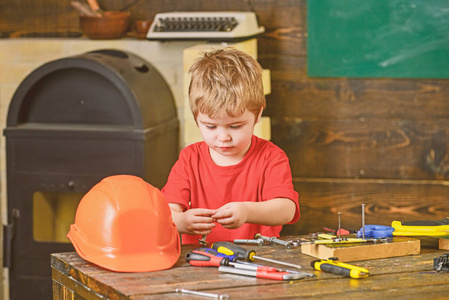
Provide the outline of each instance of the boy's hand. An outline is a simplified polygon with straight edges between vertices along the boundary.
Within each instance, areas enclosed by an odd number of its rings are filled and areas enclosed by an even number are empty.
[[[295,212],[295,206],[294,202],[286,198],[277,198],[266,201],[258,202],[230,202],[217,209],[215,214],[210,217],[216,219],[216,222],[229,229],[233,229],[238,228],[245,223],[260,224],[268,226],[276,226],[285,224],[293,219]]]
[[[242,225],[247,221],[248,215],[247,205],[243,202],[232,202],[224,205],[215,211],[217,212],[211,217],[217,220],[215,221],[225,227],[223,228],[234,229],[238,228]]]
[[[182,208],[172,204],[169,205],[172,211],[173,220],[177,227],[179,233],[187,234],[191,234],[204,235],[209,234],[215,226],[215,220],[211,217],[215,212],[215,210],[207,209],[190,209],[184,212],[183,213]]]
[[[205,235],[210,233],[215,226],[215,220],[211,217],[215,212],[215,210],[207,209],[189,209],[183,213],[183,216],[186,233],[190,234],[194,234]]]

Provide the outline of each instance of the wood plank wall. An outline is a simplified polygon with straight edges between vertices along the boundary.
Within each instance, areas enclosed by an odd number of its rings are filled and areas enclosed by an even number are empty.
[[[154,13],[174,10],[197,11],[249,10],[252,6],[259,16],[259,23],[266,27],[266,32],[258,41],[259,61],[264,68],[272,70],[272,92],[267,98],[268,105],[265,114],[272,119],[272,141],[284,149],[290,158],[295,188],[300,194],[301,220],[293,225],[285,226],[283,234],[307,233],[321,230],[324,226],[336,228],[337,224],[337,213],[342,212],[342,225],[347,228],[359,229],[361,224],[361,203],[366,204],[366,223],[389,225],[394,220],[435,220],[449,216],[449,190],[448,186],[449,168],[449,80],[390,79],[311,78],[307,77],[307,0],[255,0],[251,1],[235,0],[142,0],[129,9],[134,19],[154,19]],[[69,0],[3,0],[0,4],[0,38],[33,36],[54,37],[79,36],[77,13],[71,8]],[[133,0],[98,0],[104,10],[118,10]]]

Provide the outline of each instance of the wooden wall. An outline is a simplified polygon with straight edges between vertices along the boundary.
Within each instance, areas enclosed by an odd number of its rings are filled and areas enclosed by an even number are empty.
[[[142,0],[129,9],[135,19],[152,19],[157,12],[180,10],[190,11],[205,10],[250,10],[250,3],[258,14],[260,24],[266,27],[266,32],[259,40],[259,61],[264,68],[272,70],[272,92],[267,98],[268,105],[265,114],[272,119],[272,141],[284,149],[290,158],[295,188],[300,193],[301,217],[299,222],[284,228],[283,234],[294,234],[320,231],[324,226],[336,228],[337,224],[337,213],[342,211],[342,225],[346,228],[359,229],[361,225],[361,203],[366,204],[366,223],[388,225],[394,220],[411,220],[440,219],[449,215],[449,81],[441,80],[313,78],[307,77],[307,0],[203,0]],[[54,37],[79,36],[77,13],[71,8],[69,0],[3,0],[0,4],[0,36],[5,38],[32,36]],[[100,5],[106,10],[118,10],[133,0],[99,0]]]

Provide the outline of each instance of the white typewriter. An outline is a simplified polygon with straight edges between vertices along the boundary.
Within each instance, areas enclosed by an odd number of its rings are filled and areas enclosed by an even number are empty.
[[[194,40],[209,41],[232,42],[242,41],[253,38],[261,34],[265,31],[264,27],[258,25],[257,17],[254,12],[224,12],[178,12],[158,13],[155,18],[146,36],[148,40],[166,41],[183,40]]]

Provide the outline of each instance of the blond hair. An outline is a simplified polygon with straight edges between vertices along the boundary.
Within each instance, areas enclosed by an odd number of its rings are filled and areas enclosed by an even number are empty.
[[[224,48],[205,53],[204,56],[194,63],[190,68],[191,80],[189,88],[189,101],[191,110],[196,120],[199,112],[203,113],[212,118],[223,112],[232,117],[240,116],[247,109],[255,114],[257,119],[259,112],[266,106],[263,88],[262,74],[263,70],[259,63],[253,58],[244,52],[231,48]]]

